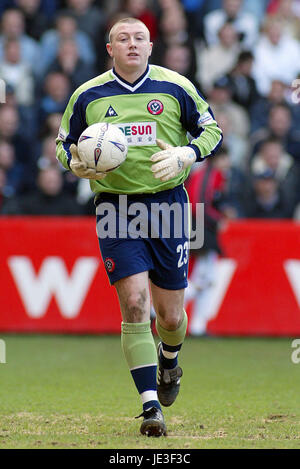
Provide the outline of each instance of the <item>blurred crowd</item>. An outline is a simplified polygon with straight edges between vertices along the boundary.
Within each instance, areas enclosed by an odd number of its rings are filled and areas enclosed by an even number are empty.
[[[212,223],[216,225],[225,218],[275,218],[296,219],[300,217],[300,0],[122,0],[118,1],[98,0],[0,0],[0,215],[20,214],[59,215],[94,214],[92,194],[86,180],[79,180],[56,162],[55,141],[63,112],[71,94],[80,84],[110,68],[111,64],[105,48],[110,27],[119,18],[131,16],[141,19],[149,28],[154,45],[151,62],[177,71],[191,80],[207,100],[224,134],[224,143],[222,149],[215,158],[194,166],[187,185],[195,192],[194,200],[206,202],[211,208]]]

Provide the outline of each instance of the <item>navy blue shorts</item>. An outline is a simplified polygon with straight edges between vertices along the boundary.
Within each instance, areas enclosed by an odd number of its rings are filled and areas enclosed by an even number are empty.
[[[149,271],[149,277],[154,284],[161,288],[175,290],[186,288],[187,284],[189,245],[189,223],[188,196],[182,184],[172,189],[152,194],[123,195],[103,193],[97,195],[96,201],[97,233],[101,252],[105,267],[111,284],[122,278],[145,271]]]

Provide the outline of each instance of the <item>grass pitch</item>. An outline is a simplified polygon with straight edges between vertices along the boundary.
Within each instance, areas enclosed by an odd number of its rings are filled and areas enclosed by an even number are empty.
[[[300,448],[300,411],[299,406],[300,366],[291,362],[291,339],[269,339],[187,338],[179,359],[184,371],[180,393],[174,405],[164,410],[168,431],[168,437],[148,438],[139,434],[140,421],[133,418],[141,412],[141,404],[122,354],[119,336],[18,336],[1,334],[0,338],[6,340],[6,364],[0,364],[0,448],[71,448],[146,449],[245,448]]]

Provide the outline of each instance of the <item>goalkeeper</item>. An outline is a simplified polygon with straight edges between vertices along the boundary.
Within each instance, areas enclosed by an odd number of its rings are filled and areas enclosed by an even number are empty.
[[[182,235],[178,238],[178,228],[184,228],[184,217],[173,217],[171,222],[166,220],[167,209],[153,217],[153,207],[163,203],[169,207],[184,207],[189,201],[183,185],[193,163],[202,161],[216,152],[222,141],[222,134],[208,105],[189,80],[175,72],[164,68],[148,64],[152,48],[148,28],[140,21],[133,18],[126,18],[117,22],[110,31],[107,51],[113,61],[113,68],[80,86],[71,97],[63,117],[57,141],[57,157],[65,168],[70,170],[79,177],[90,179],[90,185],[95,194],[97,226],[107,215],[103,208],[108,201],[123,228],[117,223],[117,232],[112,236],[103,237],[98,229],[98,235],[101,253],[110,282],[116,287],[122,315],[121,336],[122,349],[143,406],[140,433],[150,436],[166,435],[166,426],[161,406],[171,406],[178,395],[182,370],[178,363],[178,355],[185,338],[187,327],[187,316],[184,310],[184,290],[187,285],[189,241],[184,229],[180,231]],[[107,122],[118,125],[127,137],[129,147],[126,161],[116,170],[105,175],[88,168],[79,158],[76,146],[79,136],[86,127],[97,122]],[[120,197],[127,200],[127,213],[139,203],[145,208],[141,225],[151,227],[151,236],[130,236],[130,229],[123,233],[124,223],[129,227],[132,216],[125,217]],[[160,340],[157,352],[150,327],[150,298],[149,283],[156,315],[156,327]],[[169,235],[164,237],[162,228],[165,222],[169,227]],[[190,144],[187,133],[192,137]]]

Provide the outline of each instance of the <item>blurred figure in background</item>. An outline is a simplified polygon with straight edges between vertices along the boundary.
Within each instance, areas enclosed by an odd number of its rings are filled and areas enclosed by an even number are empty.
[[[55,27],[56,28],[48,30],[42,35],[40,43],[41,43],[41,61],[39,67],[40,76],[44,74],[57,55],[60,42],[69,39],[71,39],[75,41],[77,45],[80,57],[85,64],[95,64],[96,60],[96,55],[93,43],[89,36],[86,33],[79,30],[77,25],[77,21],[74,15],[70,13],[61,12],[56,16]]]
[[[15,158],[15,164],[17,167],[18,179],[19,183],[17,187],[18,192],[24,192],[32,187],[34,181],[35,173],[36,142],[28,140],[22,133],[22,128],[20,128],[20,122],[18,110],[15,106],[5,104],[0,107],[0,139],[10,144],[14,148]]]
[[[294,209],[293,205],[285,197],[280,189],[279,184],[274,172],[270,169],[266,169],[266,170],[255,173],[252,178],[251,183],[251,188],[252,190],[248,197],[245,198],[244,207],[246,218],[278,219],[292,218]]]
[[[238,34],[231,23],[225,23],[220,29],[218,33],[219,41],[217,44],[213,44],[207,47],[199,48],[196,50],[197,58],[197,78],[201,85],[201,87],[205,93],[209,93],[215,81],[228,73],[232,69],[236,62],[241,49]]]
[[[22,12],[24,17],[25,27],[26,34],[36,40],[39,40],[42,34],[45,32],[49,25],[49,20],[46,15],[41,9],[41,0],[15,0],[16,5]]]
[[[258,152],[260,146],[263,141],[271,137],[277,138],[282,144],[285,151],[291,155],[298,164],[300,164],[300,133],[299,129],[294,129],[292,125],[292,116],[290,108],[285,104],[277,104],[272,107],[269,113],[267,126],[259,129],[251,135],[252,155]]]
[[[106,25],[108,16],[103,5],[104,1],[96,2],[93,0],[66,0],[66,8],[65,12],[73,15],[77,22],[78,29],[88,36],[92,41],[96,56],[96,61],[91,63],[99,69],[98,74],[105,71],[105,62],[104,57],[106,57],[105,42]],[[82,56],[80,60],[85,60]]]
[[[271,85],[273,80],[279,80],[289,86],[300,71],[300,43],[283,31],[283,25],[281,19],[267,18],[264,25],[263,34],[254,49],[254,54],[255,58],[253,68],[253,74],[259,93],[266,97],[270,91]]]
[[[251,130],[252,133],[260,128],[267,126],[270,111],[274,105],[287,104],[286,99],[286,91],[287,87],[282,81],[278,80],[273,80],[271,84],[270,90],[267,96],[261,96],[254,102],[250,108]]]
[[[63,190],[63,178],[60,169],[55,165],[39,170],[36,182],[36,188],[22,197],[13,197],[3,206],[2,213],[6,215],[15,215],[19,214],[24,215],[43,215],[47,216],[72,215],[79,215],[82,213],[81,208],[71,196]]]
[[[40,127],[40,131],[39,138],[42,139],[48,136],[50,136],[55,139],[56,139],[59,132],[60,125],[62,116],[62,113],[55,113],[55,112],[47,115],[44,122],[43,123]]]
[[[4,46],[6,41],[13,39],[19,41],[21,48],[21,61],[30,65],[34,73],[37,74],[41,58],[40,44],[31,37],[25,34],[25,22],[23,13],[17,9],[8,9],[3,14],[1,20],[0,49],[0,60],[3,60],[4,54]]]
[[[247,113],[241,106],[237,104],[232,101],[232,92],[230,84],[230,80],[225,76],[215,81],[209,95],[209,99],[213,112],[222,112],[226,114],[230,120],[232,127],[237,135],[245,139],[248,136],[250,128],[250,121]]]
[[[100,45],[97,44],[99,39],[104,37],[104,32],[106,20],[107,20],[106,13],[102,6],[102,2],[95,4],[96,2],[93,0],[66,0],[66,4],[67,8],[66,12],[71,14],[75,17],[77,21],[78,29],[83,32],[90,36],[95,45]]]
[[[251,171],[252,175],[262,173],[267,170],[271,170],[274,174],[281,192],[291,208],[291,210],[294,210],[299,200],[300,188],[300,166],[295,163],[291,155],[285,152],[281,142],[275,138],[269,138],[263,142],[258,153],[253,158],[251,166]]]
[[[45,77],[44,88],[44,94],[41,100],[39,113],[40,119],[40,123],[43,124],[47,116],[47,115],[55,113],[62,113],[70,97],[71,93],[71,84],[69,79],[64,73],[56,72],[51,72]]]
[[[14,90],[17,105],[28,106],[32,106],[34,102],[35,83],[30,65],[21,59],[21,45],[19,40],[15,39],[7,39],[4,44],[4,51],[3,58],[0,62],[0,76],[5,82],[8,85]]]
[[[191,76],[195,76],[196,70],[196,62],[195,45],[193,40],[189,33],[188,26],[184,11],[180,3],[176,0],[170,5],[166,5],[162,8],[159,23],[159,35],[160,39],[155,42],[151,56],[151,61],[159,65],[163,65],[165,53],[168,47],[176,45],[182,45],[189,48],[190,52],[190,67],[189,72]]]
[[[259,98],[259,96],[255,81],[252,76],[252,70],[254,58],[252,52],[248,51],[242,51],[239,55],[233,69],[229,72],[227,76],[229,80],[232,93],[232,100],[236,103],[244,108],[247,112],[249,114],[251,107],[256,103]]]
[[[204,19],[204,33],[206,41],[210,45],[218,43],[218,32],[224,23],[229,22],[233,25],[236,31],[239,35],[240,41],[244,48],[251,49],[257,41],[258,35],[258,22],[254,15],[251,14],[242,10],[242,0],[223,0],[222,4],[222,8],[211,12],[206,15]]]
[[[146,25],[150,32],[151,41],[155,41],[157,37],[158,31],[158,19],[153,11],[152,4],[151,0],[121,0],[119,10],[127,13],[127,16],[136,18],[143,22]],[[177,0],[175,0],[174,3],[175,4]]]
[[[23,171],[22,165],[16,162],[15,150],[13,145],[4,140],[0,140],[0,166],[1,170],[5,173],[5,177],[4,192],[5,196],[10,197],[14,195],[19,192],[19,189],[22,183],[22,179]]]
[[[4,170],[3,170],[0,165],[0,215],[2,215],[2,211],[7,199],[6,190],[6,174]]]
[[[271,0],[269,3],[267,12],[271,18],[278,19],[282,24],[283,29],[284,33],[285,33],[298,40],[300,39],[300,4],[298,0]]]
[[[166,47],[162,65],[181,74],[187,78],[199,89],[202,89],[196,78],[193,72],[194,68],[192,62],[191,52],[190,48],[186,45],[182,44],[175,44]]]
[[[60,43],[56,59],[50,65],[46,73],[57,72],[62,73],[66,75],[69,79],[71,84],[71,92],[75,91],[81,84],[95,76],[97,74],[95,69],[92,64],[85,64],[83,60],[79,57],[79,53],[78,48],[76,42],[72,39],[66,39]]]
[[[248,168],[248,162],[250,147],[248,140],[242,137],[236,132],[233,124],[227,112],[221,111],[215,111],[215,117],[221,128],[223,132],[223,143],[227,150],[230,157],[230,162],[235,168],[239,168],[242,172]]]
[[[219,225],[224,216],[221,210],[220,205],[223,200],[225,187],[225,180],[221,171],[216,167],[217,161],[222,153],[218,152],[213,158],[208,159],[192,172],[188,180],[186,185],[191,205],[193,230],[196,222],[196,203],[204,203],[204,244],[201,249],[192,251],[194,259],[194,263],[192,271],[189,277],[189,283],[185,293],[185,308],[190,301],[193,301],[193,305],[189,324],[189,332],[193,335],[203,335],[206,331],[206,325],[212,313],[212,304],[216,279],[216,272],[218,255],[222,253],[218,240],[217,234]]]

